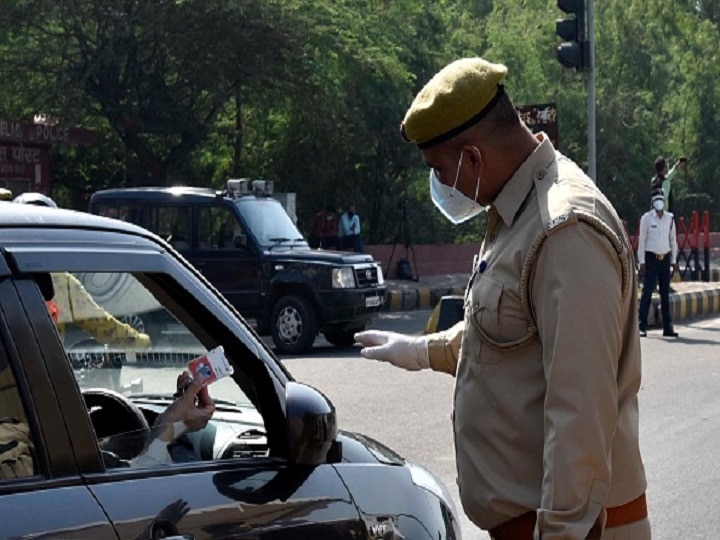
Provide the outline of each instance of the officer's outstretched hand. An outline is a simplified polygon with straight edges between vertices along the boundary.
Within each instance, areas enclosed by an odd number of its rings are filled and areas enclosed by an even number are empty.
[[[355,334],[355,340],[362,345],[361,355],[365,358],[387,362],[398,367],[412,371],[424,369],[429,367],[428,345],[427,336],[410,336],[394,332],[374,330],[360,332]]]

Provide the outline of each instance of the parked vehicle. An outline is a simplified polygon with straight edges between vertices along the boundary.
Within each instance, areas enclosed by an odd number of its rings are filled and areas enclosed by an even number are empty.
[[[138,224],[165,239],[207,277],[210,281],[244,317],[255,320],[260,335],[271,335],[277,351],[286,354],[300,354],[311,348],[318,333],[322,333],[330,343],[342,347],[352,346],[354,333],[361,330],[384,305],[386,288],[380,264],[366,254],[329,251],[311,249],[280,203],[271,197],[272,182],[250,180],[229,180],[225,191],[191,187],[115,189],[96,192],[90,200],[89,212]],[[152,333],[162,326],[162,321],[156,321],[152,310],[131,309],[134,302],[129,302],[128,320]],[[118,302],[127,296],[117,293]]]
[[[295,380],[239,315],[193,266],[160,238],[137,226],[83,213],[0,202],[0,510],[0,538],[135,539],[139,538],[354,539],[406,538],[416,540],[461,538],[457,515],[447,490],[431,472],[361,434],[339,431],[334,405],[318,391]],[[88,310],[70,300],[72,320],[60,331],[45,304],[57,296],[51,277],[54,272],[85,276],[84,283],[121,282],[128,298],[151,297],[172,327],[148,348],[102,344],[88,357],[76,357],[89,347],[72,328]],[[178,362],[185,362],[221,345],[235,373],[209,387],[217,408],[206,428],[183,434],[166,445],[173,459],[169,464],[138,464],[136,459],[152,436],[149,428],[174,399]],[[113,299],[91,294],[93,302],[113,315]],[[87,386],[81,369],[108,372]],[[131,384],[141,376],[142,385]]]

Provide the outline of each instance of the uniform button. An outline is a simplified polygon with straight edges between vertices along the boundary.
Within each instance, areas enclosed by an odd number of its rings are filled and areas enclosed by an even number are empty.
[[[533,174],[533,176],[534,180],[538,180],[539,181],[543,180],[546,175],[546,170],[542,168],[538,169],[536,169]]]

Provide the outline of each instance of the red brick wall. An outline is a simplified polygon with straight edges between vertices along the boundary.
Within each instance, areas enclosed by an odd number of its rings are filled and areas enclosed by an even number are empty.
[[[473,257],[480,249],[480,243],[473,244],[437,244],[412,246],[406,254],[405,246],[397,244],[393,253],[393,245],[371,245],[365,246],[365,250],[381,263],[387,278],[392,279],[396,276],[398,261],[403,258],[409,260],[415,276],[428,276],[448,274],[470,274]],[[711,256],[720,250],[720,232],[711,233]],[[392,252],[392,260],[389,259]],[[716,255],[720,258],[720,252]]]
[[[480,243],[473,244],[444,244],[416,245],[409,247],[407,254],[404,246],[399,244],[395,247],[394,254],[392,245],[365,245],[365,251],[373,256],[375,260],[381,262],[383,270],[388,278],[392,279],[396,276],[397,262],[404,258],[410,262],[413,272],[417,276],[425,276],[449,274],[470,274],[474,255],[480,251]]]

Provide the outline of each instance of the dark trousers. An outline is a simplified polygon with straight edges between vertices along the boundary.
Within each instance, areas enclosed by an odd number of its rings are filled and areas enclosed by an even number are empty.
[[[669,298],[670,276],[670,253],[666,254],[662,260],[658,259],[656,254],[651,252],[646,252],[645,257],[645,273],[642,293],[639,310],[639,325],[641,331],[645,331],[647,327],[648,313],[651,302],[652,295],[658,283],[660,292],[662,321],[664,331],[672,331],[673,329],[670,313]]]

